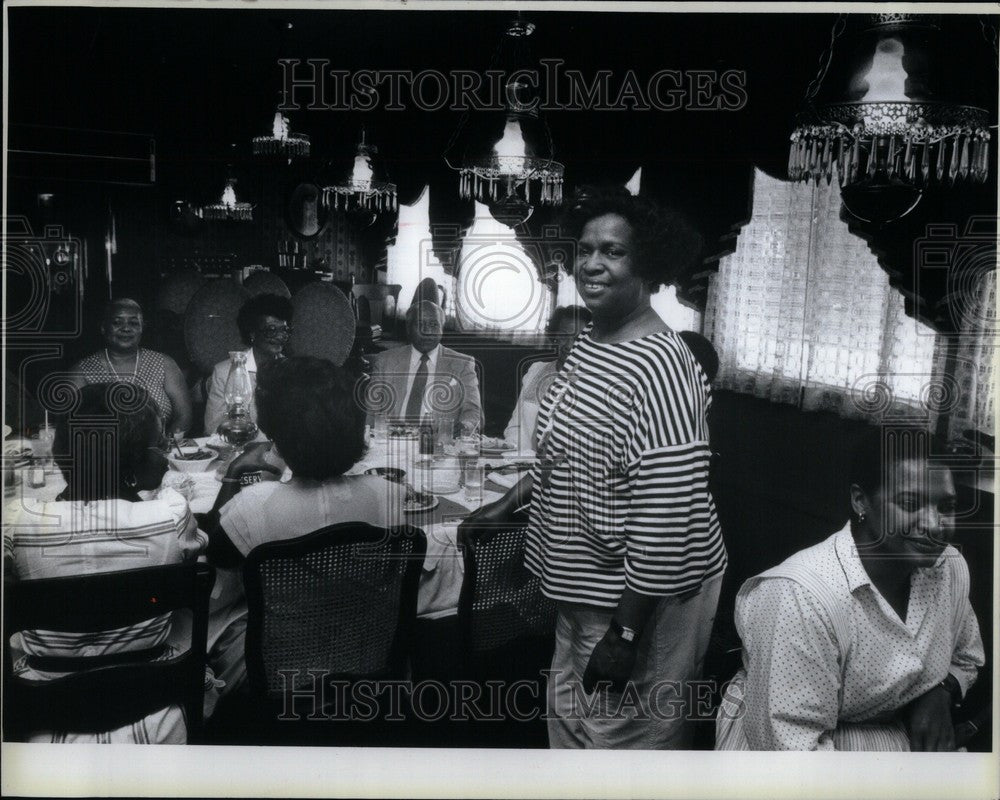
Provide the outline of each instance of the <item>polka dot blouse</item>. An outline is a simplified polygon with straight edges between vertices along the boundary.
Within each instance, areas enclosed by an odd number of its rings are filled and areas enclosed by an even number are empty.
[[[736,600],[736,625],[744,646],[743,668],[720,711],[717,746],[724,749],[794,750],[829,749],[906,749],[906,738],[896,712],[952,674],[965,693],[985,660],[977,619],[968,600],[969,574],[965,559],[950,545],[932,567],[914,571],[905,621],[900,618],[870,580],[858,556],[849,525],[820,544],[797,553],[781,565],[745,582]]]

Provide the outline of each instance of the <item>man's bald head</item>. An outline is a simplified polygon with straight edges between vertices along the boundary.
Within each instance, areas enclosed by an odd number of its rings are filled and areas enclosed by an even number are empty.
[[[441,341],[445,316],[441,307],[431,301],[422,301],[411,306],[407,311],[406,318],[408,339],[415,349],[422,353],[428,353],[436,347]]]

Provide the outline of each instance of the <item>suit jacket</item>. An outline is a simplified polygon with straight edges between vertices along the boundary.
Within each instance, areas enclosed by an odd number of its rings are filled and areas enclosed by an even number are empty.
[[[474,425],[481,429],[483,421],[478,377],[475,370],[475,362],[472,357],[441,346],[433,376],[429,376],[426,387],[428,402],[436,416],[441,416],[455,423]],[[371,381],[367,392],[369,415],[384,414],[392,418],[404,415],[407,386],[410,374],[411,345],[404,345],[372,356]]]

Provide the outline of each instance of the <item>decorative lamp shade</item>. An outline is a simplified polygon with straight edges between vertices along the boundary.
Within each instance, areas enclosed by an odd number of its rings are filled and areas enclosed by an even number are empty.
[[[228,360],[230,351],[243,350],[249,346],[242,341],[237,323],[238,310],[252,296],[245,288],[228,279],[218,279],[207,284],[192,297],[186,308],[184,319],[184,336],[187,349],[193,363],[205,374],[209,374],[216,363]]]
[[[206,220],[225,220],[243,222],[253,221],[253,205],[246,202],[240,202],[236,196],[235,187],[236,182],[235,178],[228,178],[219,202],[202,206],[201,215]]]
[[[310,153],[310,138],[304,134],[291,132],[289,118],[277,110],[274,116],[272,124],[272,132],[270,136],[260,136],[252,138],[252,148],[254,156],[275,156],[286,157],[290,161],[296,157],[308,157]]]
[[[536,25],[519,17],[508,24],[491,62],[511,77],[504,87],[505,112],[481,111],[465,117],[452,138],[453,143],[458,142],[468,120],[469,130],[462,138],[465,144],[455,149],[463,153],[460,164],[453,165],[446,150],[445,161],[459,172],[459,192],[463,200],[472,199],[487,206],[497,220],[509,226],[525,222],[530,216],[535,205],[557,205],[562,203],[564,166],[555,160],[551,132],[539,112],[540,99],[536,89],[527,80],[517,77],[526,67],[537,62],[529,44]]]
[[[291,294],[285,282],[279,276],[267,271],[259,271],[251,274],[243,283],[243,287],[254,296],[262,294],[272,294],[280,296],[291,299]]]
[[[343,364],[353,348],[356,323],[350,302],[342,291],[328,283],[309,283],[298,290],[292,298],[293,312],[293,332],[288,344],[288,350],[292,355],[324,358],[339,366]]]
[[[845,207],[862,220],[884,223],[902,217],[916,206],[924,188],[935,183],[951,186],[963,180],[985,182],[989,171],[988,154],[990,137],[987,110],[975,104],[982,81],[965,66],[963,51],[952,37],[944,37],[935,15],[884,13],[851,18],[852,30],[842,41],[831,44],[826,67],[807,92],[806,106],[792,135],[788,170],[791,180],[839,179]],[[834,30],[834,41],[848,25],[842,16]]]
[[[351,174],[342,183],[326,186],[323,190],[323,202],[326,207],[349,212],[369,212],[374,214],[398,210],[397,187],[387,179],[383,165],[374,158],[378,152],[378,147],[366,143],[364,130],[358,146]],[[371,215],[370,222],[375,220]]]
[[[460,170],[460,193],[463,199],[474,199],[491,207],[498,206],[504,209],[503,216],[510,216],[511,207],[518,205],[530,206],[534,204],[557,205],[562,202],[564,166],[552,159],[552,148],[545,128],[536,115],[525,111],[508,111],[503,118],[503,126],[488,138],[486,149],[474,148],[467,152]]]

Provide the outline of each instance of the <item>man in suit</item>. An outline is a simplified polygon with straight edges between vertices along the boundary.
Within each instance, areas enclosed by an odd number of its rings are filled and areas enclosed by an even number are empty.
[[[406,316],[408,344],[373,356],[369,397],[378,399],[371,411],[384,413],[391,419],[417,420],[440,418],[455,432],[457,427],[481,429],[482,423],[481,403],[478,379],[472,357],[441,346],[444,314],[440,306],[427,300],[410,306]]]

